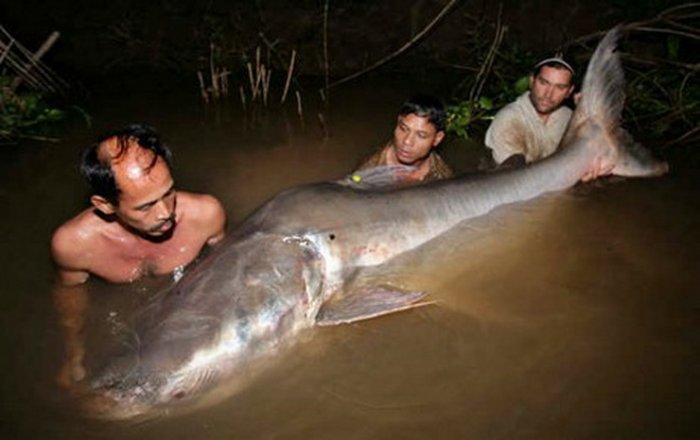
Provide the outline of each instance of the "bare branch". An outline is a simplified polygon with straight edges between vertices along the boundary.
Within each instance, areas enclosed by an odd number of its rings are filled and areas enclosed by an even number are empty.
[[[423,29],[407,42],[395,51],[376,62],[370,66],[360,71],[333,82],[326,87],[330,88],[342,84],[365,74],[379,67],[402,54],[420,40],[441,21],[441,19],[461,0],[450,0],[436,16],[431,22],[426,25]]]

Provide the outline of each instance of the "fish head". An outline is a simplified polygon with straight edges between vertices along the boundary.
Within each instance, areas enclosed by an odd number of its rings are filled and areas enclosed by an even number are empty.
[[[210,403],[246,382],[252,370],[252,364],[280,350],[302,329],[313,325],[315,315],[322,302],[324,289],[323,266],[313,243],[303,237],[262,237],[237,244],[234,252],[220,256],[214,264],[201,266],[184,278],[158,301],[153,303],[153,312],[143,316],[130,344],[115,357],[108,353],[105,367],[97,370],[93,379],[86,381],[87,394],[84,407],[89,417],[108,419],[131,419],[182,411]]]
[[[203,370],[176,374],[166,373],[135,371],[128,374],[120,374],[106,375],[98,381],[94,381],[90,384],[89,389],[80,396],[80,407],[84,415],[91,418],[111,420],[134,420],[154,418],[187,406],[203,394],[216,377],[215,373],[209,370]]]

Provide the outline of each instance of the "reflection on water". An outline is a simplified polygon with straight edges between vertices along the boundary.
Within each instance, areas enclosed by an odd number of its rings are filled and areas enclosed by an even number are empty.
[[[295,351],[279,358],[235,396],[198,412],[137,425],[99,423],[74,417],[52,382],[62,351],[49,296],[52,276],[47,244],[52,229],[85,206],[86,192],[76,173],[77,153],[96,133],[79,127],[68,129],[60,145],[29,144],[0,151],[0,199],[4,208],[2,230],[4,281],[2,289],[2,413],[0,423],[4,438],[374,438],[690,438],[698,434],[698,316],[700,199],[697,192],[698,174],[692,167],[675,164],[675,174],[655,180],[612,180],[586,186],[519,206],[501,208],[484,219],[462,227],[379,270],[364,270],[355,283],[381,282],[428,292],[438,304],[404,313],[345,326],[310,330]],[[177,97],[136,103],[116,101],[95,116],[105,130],[138,119],[158,126],[173,147],[179,188],[215,194],[223,202],[233,226],[274,193],[293,185],[341,176],[389,136],[401,92],[384,90],[333,97],[337,106],[329,116],[330,138],[310,119],[302,130],[295,115],[272,114],[266,124],[248,131],[236,109],[205,114],[195,99]],[[171,282],[167,278],[120,286],[92,283],[88,341],[95,350],[128,339],[131,315]],[[457,160],[456,167],[466,171],[474,162],[448,147],[447,156]]]

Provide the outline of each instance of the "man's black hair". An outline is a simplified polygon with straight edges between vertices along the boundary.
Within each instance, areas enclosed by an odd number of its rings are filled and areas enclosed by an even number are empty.
[[[429,95],[420,94],[412,97],[403,103],[399,111],[399,116],[405,116],[410,114],[414,114],[421,117],[426,117],[435,127],[437,132],[446,130],[446,112],[443,104],[441,100],[433,96]]]
[[[101,196],[114,205],[118,206],[118,198],[120,191],[117,185],[111,165],[112,160],[124,155],[130,146],[135,144],[154,153],[153,160],[149,165],[149,169],[155,165],[159,156],[170,166],[172,155],[168,147],[161,142],[158,132],[154,128],[144,124],[130,124],[123,128],[106,133],[98,137],[97,141],[85,149],[81,154],[80,173],[89,182],[94,194]],[[100,154],[100,144],[111,138],[115,138],[119,149],[116,155],[110,158],[108,154]]]

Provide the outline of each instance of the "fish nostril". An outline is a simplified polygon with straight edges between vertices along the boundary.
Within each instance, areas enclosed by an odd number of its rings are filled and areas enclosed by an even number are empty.
[[[173,397],[177,399],[182,399],[187,394],[182,390],[175,393],[174,393]]]

